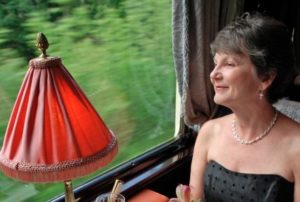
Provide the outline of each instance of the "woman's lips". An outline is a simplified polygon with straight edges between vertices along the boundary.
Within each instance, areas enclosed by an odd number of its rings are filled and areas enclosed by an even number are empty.
[[[222,91],[228,89],[228,87],[226,86],[217,85],[214,87],[215,91]]]

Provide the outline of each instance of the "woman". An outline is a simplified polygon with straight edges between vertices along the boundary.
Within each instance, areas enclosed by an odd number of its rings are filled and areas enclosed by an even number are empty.
[[[219,32],[211,46],[215,66],[210,75],[211,81],[215,91],[214,101],[218,104],[230,108],[233,113],[226,116],[208,121],[202,126],[195,144],[190,179],[191,199],[202,199],[209,202],[215,201],[219,202],[250,201],[261,202],[282,201],[286,202],[293,201],[300,201],[300,125],[274,109],[272,104],[281,98],[293,75],[293,58],[291,38],[287,28],[281,23],[271,18],[258,15],[252,15],[248,14],[227,26]]]

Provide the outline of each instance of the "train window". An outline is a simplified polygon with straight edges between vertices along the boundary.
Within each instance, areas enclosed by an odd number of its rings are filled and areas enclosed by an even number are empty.
[[[113,163],[98,172],[74,181],[75,187],[111,167],[122,163],[174,137],[175,125],[175,73],[172,56],[171,37],[171,0],[165,1],[141,0],[112,0],[100,1],[85,0],[77,1],[65,0],[27,1],[13,0],[1,3],[0,12],[0,122],[0,143],[2,144],[8,119],[18,91],[27,68],[29,59],[37,56],[38,52],[34,48],[36,32],[44,32],[50,42],[49,55],[62,57],[64,64],[84,91],[107,125],[117,136],[119,140],[119,152]],[[0,201],[45,201],[63,192],[63,183],[38,184],[23,183],[10,179],[0,173]]]

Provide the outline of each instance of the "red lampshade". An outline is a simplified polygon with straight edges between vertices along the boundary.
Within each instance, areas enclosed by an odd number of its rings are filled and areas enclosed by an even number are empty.
[[[45,58],[37,58],[30,61],[28,70],[21,87],[9,121],[0,155],[0,168],[7,176],[30,182],[44,182],[63,181],[79,177],[94,171],[110,162],[117,153],[117,139],[106,126],[102,120],[75,81],[63,65],[60,58],[54,57],[47,57]]]

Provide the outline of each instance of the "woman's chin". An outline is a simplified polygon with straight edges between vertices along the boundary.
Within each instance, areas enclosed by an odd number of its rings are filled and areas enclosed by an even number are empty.
[[[216,96],[215,94],[214,98],[214,102],[219,105],[225,104],[224,103],[225,100],[219,96]]]
[[[226,98],[219,96],[214,96],[214,101],[216,104],[226,106],[226,102],[227,104],[229,100],[230,99]]]

